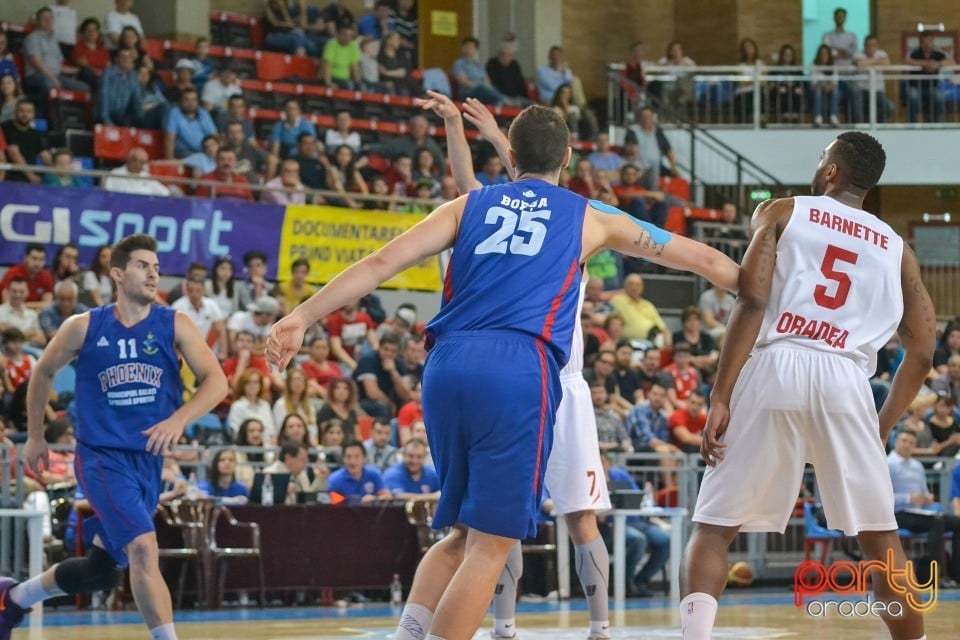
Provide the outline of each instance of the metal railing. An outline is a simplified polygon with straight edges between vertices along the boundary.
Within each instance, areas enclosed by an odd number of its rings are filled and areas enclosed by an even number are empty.
[[[904,65],[875,66],[859,68],[743,65],[687,67],[644,65],[647,87],[645,91],[622,76],[623,64],[613,64],[608,67],[608,107],[612,123],[629,123],[638,106],[650,101],[658,104],[661,122],[691,122],[711,126],[733,126],[746,128],[831,126],[831,115],[848,126],[873,128],[946,127],[960,127],[960,72],[960,67],[946,67],[936,74],[918,74],[915,67]]]
[[[195,197],[183,191],[195,191],[198,187],[210,188],[210,195],[201,197],[213,199],[217,198],[217,189],[229,189],[233,191],[240,189],[247,189],[253,194],[261,194],[267,191],[274,192],[278,190],[263,184],[242,184],[205,180],[181,176],[129,175],[115,174],[108,170],[74,168],[67,171],[42,165],[17,165],[9,163],[0,163],[0,171],[12,171],[84,178],[138,181],[151,180],[164,185],[176,185],[180,192],[172,191],[169,196],[174,198]],[[288,189],[280,190],[288,194],[299,193],[305,194],[307,203],[352,199],[362,203],[376,204],[396,210],[401,205],[409,207],[419,206],[431,209],[446,201],[438,198],[422,199],[403,196],[367,194],[351,191],[345,192],[326,189],[311,189],[306,187],[302,190]],[[103,189],[99,184],[92,188]]]
[[[650,453],[617,454],[613,455],[614,464],[628,470],[641,487],[649,481],[655,490],[676,488],[676,505],[693,513],[705,467],[698,454],[661,455]],[[805,520],[799,515],[789,519],[786,535],[759,533],[741,533],[731,547],[731,562],[742,560],[749,562],[759,579],[789,579],[803,557],[803,545],[805,537]],[[221,445],[211,447],[187,446],[177,447],[174,453],[185,475],[195,474],[198,482],[205,479],[205,471],[216,450],[228,449],[240,452],[266,454],[263,461],[248,463],[258,470],[272,461],[273,449]],[[19,507],[24,501],[24,464],[21,446],[14,457],[9,446],[0,441],[0,507]],[[8,518],[0,518],[0,575],[20,575],[24,568],[24,527]],[[953,512],[950,497],[951,477],[954,466],[960,462],[952,458],[918,458],[925,466],[928,486],[947,513]],[[813,469],[807,466],[798,493],[798,499],[820,500],[820,489]],[[323,447],[309,450],[322,464]],[[688,519],[684,525],[684,543],[688,537],[692,524]],[[58,446],[50,449],[68,451],[73,447]]]

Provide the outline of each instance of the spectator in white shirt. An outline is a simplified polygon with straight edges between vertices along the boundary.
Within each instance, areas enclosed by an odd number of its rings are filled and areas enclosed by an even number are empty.
[[[203,106],[216,119],[219,112],[226,109],[229,98],[234,95],[242,95],[239,76],[234,68],[228,65],[222,69],[217,76],[207,81],[204,85],[201,100]]]
[[[265,339],[277,317],[279,310],[279,302],[271,296],[261,296],[245,311],[236,312],[230,318],[227,324],[227,328],[231,335],[231,340],[233,335],[239,332],[247,332],[254,336],[256,342],[255,349],[257,354],[262,353]]]
[[[288,158],[282,162],[279,175],[269,181],[264,185],[266,190],[261,193],[260,203],[283,205],[298,204],[306,204],[305,188],[300,179],[300,165],[296,159]]]
[[[179,298],[170,306],[174,309],[184,313],[197,327],[204,338],[210,341],[211,332],[216,331],[216,351],[221,361],[229,356],[229,350],[225,320],[219,304],[211,298],[205,296],[205,278],[193,276],[186,281],[186,295]]]
[[[8,302],[0,305],[0,332],[10,328],[15,328],[21,331],[29,343],[38,347],[43,347],[47,342],[40,325],[38,312],[25,305],[29,290],[27,281],[20,278],[12,278],[7,286]]]
[[[54,32],[63,52],[64,58],[69,59],[77,39],[78,28],[77,11],[69,6],[70,0],[57,0],[56,5],[48,5],[54,16]]]
[[[131,27],[142,37],[144,33],[142,25],[138,16],[132,13],[133,0],[115,0],[115,10],[108,13],[104,22],[104,27],[105,43],[107,47],[112,49],[117,47],[121,33],[125,27]]]
[[[104,190],[113,192],[142,195],[168,196],[172,194],[170,189],[151,177],[146,167],[149,157],[146,151],[141,148],[134,148],[129,152],[126,164],[111,171],[111,176],[105,179],[102,186]]]
[[[351,131],[352,123],[351,115],[349,111],[342,111],[336,114],[335,123],[335,128],[327,130],[325,137],[325,145],[327,149],[335,149],[342,145],[348,146],[353,150],[355,154],[359,154],[361,147],[361,138],[358,132]]]

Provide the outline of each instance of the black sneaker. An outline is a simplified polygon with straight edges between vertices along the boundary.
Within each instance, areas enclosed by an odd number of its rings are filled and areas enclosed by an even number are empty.
[[[10,600],[9,595],[10,589],[19,583],[11,578],[0,578],[0,640],[10,640],[12,634],[12,630],[20,625],[25,615],[30,611],[24,609]]]

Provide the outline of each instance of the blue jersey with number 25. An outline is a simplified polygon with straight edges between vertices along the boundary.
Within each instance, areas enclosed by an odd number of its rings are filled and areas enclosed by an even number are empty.
[[[582,228],[588,200],[572,192],[538,179],[527,179],[507,184],[490,186],[470,192],[445,279],[441,310],[427,327],[428,346],[442,339],[446,332],[480,330],[511,330],[529,334],[544,341],[561,367],[568,359],[575,324],[581,277]]]

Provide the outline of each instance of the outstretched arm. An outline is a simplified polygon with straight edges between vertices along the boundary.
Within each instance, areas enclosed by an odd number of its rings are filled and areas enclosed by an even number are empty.
[[[588,219],[585,223],[583,251],[585,259],[602,248],[609,248],[629,256],[643,258],[668,267],[695,273],[707,279],[718,287],[735,292],[738,285],[739,267],[724,254],[704,244],[682,236],[678,236],[653,225],[639,220],[614,207],[592,200],[587,211]]]
[[[432,91],[427,91],[429,99],[414,98],[414,104],[419,106],[425,110],[432,110],[435,114],[443,119],[447,137],[448,156],[454,178],[460,193],[465,194],[482,186],[476,179],[473,164],[472,155],[465,134],[461,114],[456,104],[448,97],[440,93]]]
[[[298,353],[304,338],[305,329],[333,311],[368,294],[388,279],[425,259],[453,246],[456,239],[460,217],[465,206],[466,196],[462,196],[439,207],[422,221],[384,246],[343,271],[311,298],[301,304],[273,326],[267,341],[266,356],[269,363],[283,371],[294,356]]]
[[[917,259],[910,247],[904,246],[901,269],[904,312],[899,329],[899,336],[905,352],[904,358],[895,375],[888,396],[878,414],[881,440],[886,443],[892,429],[914,399],[932,366],[933,356],[936,345],[936,316],[931,299],[923,284]]]
[[[511,148],[508,138],[504,135],[489,108],[478,100],[474,98],[468,98],[463,104],[464,113],[463,118],[478,128],[481,137],[493,145],[503,165],[506,169],[511,180],[516,180],[516,167],[511,155]]]

